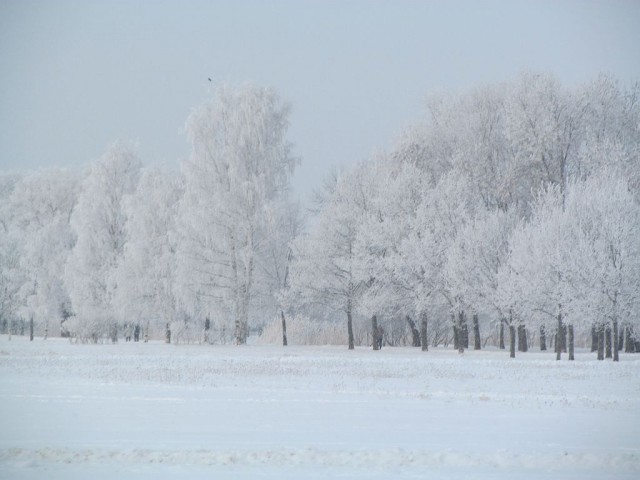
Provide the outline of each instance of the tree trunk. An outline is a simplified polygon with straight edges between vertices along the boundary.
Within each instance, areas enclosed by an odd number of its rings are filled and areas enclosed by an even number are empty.
[[[34,320],[32,315],[31,314],[29,321],[30,340],[31,341],[33,341],[34,337]]]
[[[235,329],[235,333],[236,345],[241,345],[242,343],[242,331],[241,320],[239,316],[236,316],[235,321],[235,326],[234,324]]]
[[[528,345],[527,334],[526,329],[524,325],[519,325],[518,328],[518,351],[523,352],[527,352],[528,350]]]
[[[501,349],[505,349],[504,327],[505,323],[505,319],[501,318],[500,322],[499,333],[499,348]]]
[[[615,362],[619,361],[619,347],[618,322],[616,317],[614,315],[613,322],[613,361]]]
[[[421,345],[420,333],[416,326],[416,325],[412,318],[408,315],[407,314],[406,319],[406,320],[410,328],[412,335],[412,346],[415,347],[420,347]]]
[[[605,358],[612,358],[612,343],[611,332],[612,334],[611,328],[608,324],[605,329]]]
[[[628,325],[627,325],[625,329],[625,353],[635,353],[635,343],[632,337],[632,327]]]
[[[422,351],[427,351],[428,349],[427,320],[427,314],[422,312],[421,317],[420,331],[421,341],[421,345]]]
[[[569,360],[571,361],[575,359],[574,354],[574,329],[572,324],[568,324],[568,340]]]
[[[347,317],[348,339],[348,349],[353,351],[354,347],[354,340],[353,329],[352,318],[351,307],[350,303],[349,303],[347,311]]]
[[[208,316],[205,318],[204,329],[204,341],[205,343],[209,343],[209,342],[210,320]],[[134,334],[134,339],[137,343],[139,333],[135,333],[137,334]],[[136,325],[135,329],[138,329],[138,326]]]
[[[375,351],[379,350],[379,336],[377,319],[376,315],[373,315],[371,319],[372,323],[372,338],[373,350]]]
[[[239,269],[237,259],[238,256],[236,246],[236,235],[232,230],[230,243],[231,245],[231,265],[233,282],[234,308],[234,333],[236,345],[241,345],[242,333],[240,307],[240,283]]]
[[[509,324],[510,342],[510,356],[511,358],[515,358],[516,354],[516,329],[515,327],[512,323],[510,326]]]
[[[118,339],[118,330],[117,323],[115,322],[113,322],[111,326],[111,339],[113,344],[117,343]]]
[[[598,347],[598,333],[595,324],[591,326],[591,352],[593,352],[597,351]]]
[[[620,326],[618,326],[618,341],[617,348],[618,346],[618,351],[622,351],[624,343],[624,329]]]
[[[561,311],[559,311],[557,319],[558,324],[557,325],[556,349],[556,360],[560,360],[562,351],[562,339],[564,328],[563,329],[562,315]]]
[[[288,344],[287,338],[286,321],[285,316],[283,310],[281,310],[282,329],[283,339],[283,346],[287,346]]]
[[[568,337],[567,325],[563,324],[561,340],[562,340],[561,344],[562,350],[563,353],[567,353],[567,335]]]
[[[469,332],[467,319],[465,313],[461,311],[461,321],[460,323],[461,337],[462,349],[469,349]]]
[[[170,324],[168,323],[166,324],[165,337],[165,343],[170,344],[171,342],[171,335]]]
[[[481,350],[481,343],[480,332],[478,315],[474,313],[473,318],[474,340],[474,350]]]
[[[468,329],[466,329],[466,321],[465,316],[463,311],[459,311],[456,315],[453,316],[454,322],[454,349],[457,349],[459,353],[464,353],[464,349],[468,347]]]
[[[252,228],[247,235],[247,246],[246,251],[249,256],[245,268],[245,281],[241,290],[242,294],[242,344],[246,344],[249,334],[249,314],[251,302],[251,296],[253,288],[254,256],[255,248],[253,244],[253,239]]]
[[[236,345],[244,345],[247,343],[248,331],[249,310],[250,298],[249,293],[250,283],[250,279],[248,279],[245,284],[241,286],[238,300],[236,300],[238,304],[236,309],[237,314],[235,327]]]
[[[598,325],[598,340],[597,359],[600,360],[604,360],[604,335],[605,337],[604,325]]]
[[[454,320],[453,331],[453,341],[455,351],[460,349],[460,334],[459,329],[457,324],[457,320],[458,319]]]
[[[545,327],[541,325],[540,330],[540,349],[541,351],[545,351],[547,350],[546,341],[546,336]]]

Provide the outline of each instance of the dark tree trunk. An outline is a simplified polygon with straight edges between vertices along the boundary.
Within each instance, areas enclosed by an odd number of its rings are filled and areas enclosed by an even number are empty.
[[[480,331],[478,315],[474,313],[473,318],[474,340],[474,350],[481,350],[481,344]]]
[[[421,345],[422,351],[428,351],[428,339],[427,330],[428,326],[427,321],[428,321],[426,313],[422,313],[420,319],[420,329]]]
[[[350,304],[349,307],[347,311],[347,316],[348,338],[348,349],[353,351],[354,347],[354,342],[353,327],[351,309]]]
[[[517,347],[517,351],[519,352],[523,352],[525,351],[523,345],[523,332],[524,328],[523,325],[518,325],[517,328],[517,343],[518,343]]]
[[[461,347],[464,349],[469,349],[469,332],[467,320],[465,313],[461,311],[460,316]]]
[[[575,359],[574,354],[574,329],[572,324],[568,324],[568,340],[569,360],[571,361]]]
[[[170,324],[168,323],[166,324],[165,337],[165,343],[170,344],[171,342],[171,335]]]
[[[379,335],[377,319],[376,315],[373,315],[371,319],[372,323],[372,338],[373,350],[377,351],[378,349],[379,351]]]
[[[519,325],[518,328],[518,351],[523,352],[527,352],[528,350],[528,345],[527,334],[526,329],[524,325]]]
[[[604,340],[605,334],[604,325],[598,325],[597,332],[598,330],[598,340],[597,359],[600,360],[604,360],[604,345],[605,341]]]
[[[628,353],[635,353],[635,343],[632,337],[632,330],[631,326],[626,326],[625,331],[625,352]]]
[[[412,346],[415,347],[420,347],[421,345],[420,333],[416,326],[416,325],[412,318],[408,315],[407,314],[406,319],[406,320],[410,328],[412,335]]]
[[[620,326],[618,326],[618,343],[617,345],[618,351],[622,351],[624,342],[624,328],[623,328]]]
[[[618,322],[614,315],[613,324],[613,329],[612,333],[613,337],[613,361],[615,362],[619,361],[619,347]]]
[[[463,353],[465,348],[468,348],[468,329],[466,323],[465,315],[463,311],[459,311],[458,314],[453,316],[454,320],[454,349],[457,349],[459,353]]]
[[[117,323],[113,322],[111,329],[111,339],[113,344],[117,343],[118,341],[118,330]]]
[[[208,315],[205,319],[204,328],[204,341],[205,343],[209,343],[210,321]],[[136,342],[138,341],[139,333],[139,327],[140,326],[136,325],[134,331],[135,331],[134,336],[134,341]]]
[[[460,333],[459,329],[458,324],[459,319],[454,316],[453,327],[453,341],[455,351],[460,349]]]
[[[545,351],[547,350],[546,341],[546,336],[545,327],[541,325],[540,330],[540,349],[541,351]]]
[[[285,316],[283,310],[281,310],[282,329],[283,341],[283,346],[287,346],[288,345],[287,334],[286,325],[286,321]]]
[[[556,360],[560,360],[562,351],[562,339],[563,333],[564,327],[563,329],[562,314],[560,310],[557,317],[558,325],[557,323],[556,346]]]
[[[456,328],[453,332],[454,336],[454,348],[457,348],[458,353],[464,353],[465,344],[464,339],[464,330],[462,327],[464,320],[465,322],[464,316],[464,312],[460,311],[455,318],[455,322],[454,323]]]
[[[591,352],[593,352],[597,351],[598,347],[598,332],[596,327],[594,323],[591,328]]]
[[[238,313],[236,313],[236,317],[234,325],[235,333],[235,337],[236,345],[242,345],[242,324],[241,320],[238,315]],[[169,343],[171,342],[166,342]]]
[[[516,329],[515,327],[512,323],[509,327],[510,339],[510,356],[511,358],[515,358],[516,354]]]
[[[30,316],[29,322],[30,340],[31,341],[35,340],[34,339],[34,321],[33,316]]]
[[[561,353],[566,353],[567,350],[566,345],[567,330],[566,325],[562,325],[561,327],[557,327],[556,333],[554,336],[554,351],[557,353],[559,349]]]
[[[505,338],[504,333],[505,319],[501,318],[500,322],[499,333],[499,348],[501,349],[505,349]]]
[[[611,328],[608,324],[605,329],[605,358],[612,358],[612,340],[611,335],[612,333]]]

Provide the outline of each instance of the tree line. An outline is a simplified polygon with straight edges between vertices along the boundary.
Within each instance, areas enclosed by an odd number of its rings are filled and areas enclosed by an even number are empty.
[[[146,332],[172,332],[174,341],[207,335],[207,340],[245,342],[253,329],[277,330],[287,345],[287,326],[345,323],[343,329],[346,345],[406,342],[416,347],[452,343],[456,349],[481,348],[489,339],[501,348],[509,343],[511,356],[536,341],[542,350],[553,344],[558,359],[565,349],[572,360],[576,339],[591,339],[599,359],[610,352],[615,361],[621,348],[634,352],[640,324],[640,86],[625,87],[604,74],[582,85],[566,88],[549,74],[525,73],[512,82],[480,87],[464,93],[429,98],[423,121],[406,130],[391,148],[328,177],[314,196],[311,212],[304,213],[289,191],[291,176],[298,161],[286,136],[290,107],[271,89],[254,86],[222,87],[187,118],[186,131],[193,150],[178,173],[143,167],[132,145],[115,144],[81,176],[58,169],[26,175],[3,175],[0,180],[0,316],[6,330],[24,321],[86,341],[116,338],[123,323],[137,323]]]

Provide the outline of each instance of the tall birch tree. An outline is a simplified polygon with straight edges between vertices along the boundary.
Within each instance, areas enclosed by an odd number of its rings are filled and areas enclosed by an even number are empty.
[[[268,213],[287,194],[289,183],[296,161],[291,152],[291,145],[286,139],[290,107],[272,89],[246,85],[239,88],[221,87],[216,90],[212,99],[194,110],[187,120],[186,131],[192,147],[191,157],[181,165],[185,183],[185,194],[180,206],[178,258],[178,270],[182,302],[187,306],[199,305],[201,314],[232,319],[236,344],[246,343],[252,308],[256,299],[256,265],[265,245]]]

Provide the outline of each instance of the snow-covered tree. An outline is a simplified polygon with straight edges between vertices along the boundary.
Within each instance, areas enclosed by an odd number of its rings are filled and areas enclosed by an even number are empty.
[[[323,195],[323,202],[319,216],[309,232],[297,238],[293,245],[293,261],[290,272],[290,287],[287,294],[288,301],[292,308],[301,309],[319,306],[330,312],[345,314],[347,322],[348,348],[353,349],[355,344],[353,326],[353,318],[357,311],[360,300],[368,282],[360,276],[356,247],[359,228],[369,208],[368,203],[370,199],[366,192],[368,163],[359,165],[347,174],[339,174],[336,178],[335,184],[330,184],[330,191]]]
[[[419,317],[426,322],[425,312],[416,308],[423,279],[419,266],[407,264],[403,249],[413,232],[417,210],[422,201],[425,184],[421,171],[415,164],[404,160],[398,161],[398,157],[381,157],[372,162],[367,172],[368,180],[365,188],[361,189],[367,196],[367,209],[363,211],[357,235],[356,249],[357,257],[357,274],[360,281],[367,284],[358,307],[359,311],[368,317],[379,319],[378,317],[397,318],[407,322],[411,330],[413,345],[427,347],[426,339],[421,339],[415,322]],[[413,266],[419,267],[413,271]]]
[[[9,201],[20,178],[18,175],[0,175],[0,322],[11,338],[12,321],[17,312],[19,305],[19,290],[24,281],[24,274],[20,264],[20,233],[13,223],[12,209]]]
[[[181,178],[173,173],[166,173],[156,169],[144,169],[135,192],[124,197],[123,203],[128,239],[124,247],[122,259],[118,266],[116,295],[114,305],[120,317],[130,324],[143,324],[145,338],[148,334],[150,326],[161,327],[176,320],[177,306],[175,291],[176,253],[177,237],[176,233],[177,210],[182,194]]]
[[[441,178],[437,185],[425,195],[416,217],[416,225],[412,248],[413,254],[429,277],[425,285],[428,289],[420,298],[419,305],[425,302],[432,308],[444,303],[449,308],[453,322],[455,348],[462,352],[468,343],[468,332],[466,320],[465,304],[462,297],[464,290],[459,290],[455,285],[448,283],[445,270],[448,249],[463,227],[476,215],[476,211],[481,207],[481,200],[470,186],[468,177],[462,172],[453,170]]]
[[[134,192],[138,181],[141,164],[135,152],[131,147],[116,143],[98,160],[92,163],[82,183],[76,207],[71,215],[71,225],[77,237],[77,241],[70,255],[65,271],[65,282],[71,299],[75,325],[73,329],[78,338],[95,340],[109,333],[113,341],[117,340],[117,319],[113,301],[118,285],[115,273],[124,252],[124,247],[127,239],[126,220],[123,201],[125,196]]]
[[[30,319],[32,331],[34,322],[44,327],[45,338],[52,322],[64,331],[62,324],[69,314],[70,301],[60,273],[64,268],[69,253],[74,244],[75,240],[70,224],[70,217],[76,202],[78,179],[72,172],[62,170],[38,172],[24,177],[17,185],[10,199],[14,226],[20,233],[20,261],[25,280],[20,289],[19,300],[23,316]]]
[[[304,224],[304,219],[300,204],[285,198],[282,203],[267,216],[267,237],[264,243],[263,251],[257,262],[258,294],[262,304],[261,310],[268,314],[270,309],[276,316],[279,312],[282,328],[282,340],[283,346],[288,346],[287,329],[287,314],[291,312],[287,308],[285,296],[290,283],[289,279],[291,265],[293,258],[292,241],[301,234]]]
[[[611,171],[604,170],[582,182],[576,182],[570,185],[566,203],[566,213],[579,237],[572,244],[567,256],[574,259],[566,273],[573,287],[568,295],[577,318],[586,319],[599,326],[611,325],[612,336],[613,358],[618,361],[618,343],[620,322],[638,327],[638,315],[640,311],[640,205],[636,202],[628,181]]]
[[[640,192],[640,168],[638,159],[640,155],[640,83],[636,83],[625,89],[613,78],[607,75],[601,74],[578,90],[577,95],[580,100],[582,111],[581,135],[582,141],[578,148],[576,164],[571,173],[578,178],[585,178],[604,167],[627,179],[635,193]],[[640,199],[636,193],[636,199]]]
[[[580,139],[580,123],[583,112],[573,92],[563,88],[554,76],[528,72],[522,75],[517,83],[513,86],[506,103],[506,126],[511,150],[518,166],[517,171],[521,182],[525,182],[520,190],[522,196],[538,189],[542,183],[551,183],[560,185],[561,191],[564,192],[570,172],[574,167],[577,149]]]
[[[514,230],[510,243],[510,254],[507,262],[500,270],[500,295],[502,299],[502,310],[510,312],[508,319],[510,327],[512,345],[511,352],[514,356],[514,325],[543,326],[549,331],[555,331],[557,336],[556,345],[558,360],[561,354],[560,341],[563,331],[563,325],[569,321],[570,313],[567,281],[568,253],[574,243],[575,237],[563,208],[564,195],[559,185],[550,185],[540,191],[532,208],[532,216],[529,222],[523,222]]]
[[[185,183],[185,194],[180,206],[178,258],[178,271],[182,303],[188,308],[198,305],[201,314],[233,320],[236,344],[246,343],[251,312],[256,300],[256,264],[263,250],[267,236],[269,214],[286,194],[295,163],[290,144],[286,139],[288,124],[289,106],[271,89],[248,85],[237,89],[223,87],[216,90],[214,98],[193,111],[187,122],[187,133],[193,149],[191,157],[181,165]]]
[[[494,210],[492,211],[481,211],[468,224],[463,225],[448,249],[445,267],[446,282],[453,290],[458,292],[465,309],[487,314],[495,321],[500,322],[502,336],[503,319],[508,318],[509,312],[503,310],[499,297],[499,280],[498,273],[508,258],[510,237],[516,223],[513,211]]]
[[[613,349],[617,356],[618,329],[621,319],[628,321],[635,318],[639,300],[640,241],[638,231],[640,211],[627,182],[614,174],[604,171],[585,180],[570,181],[564,194],[558,185],[550,185],[540,191],[533,206],[531,219],[517,227],[510,241],[510,256],[502,271],[500,291],[503,301],[503,309],[509,308],[527,325],[556,332],[556,352],[559,360],[564,326],[568,327],[568,340],[569,356],[573,359],[573,328],[577,327],[585,329],[592,325],[611,325],[614,334]]]

